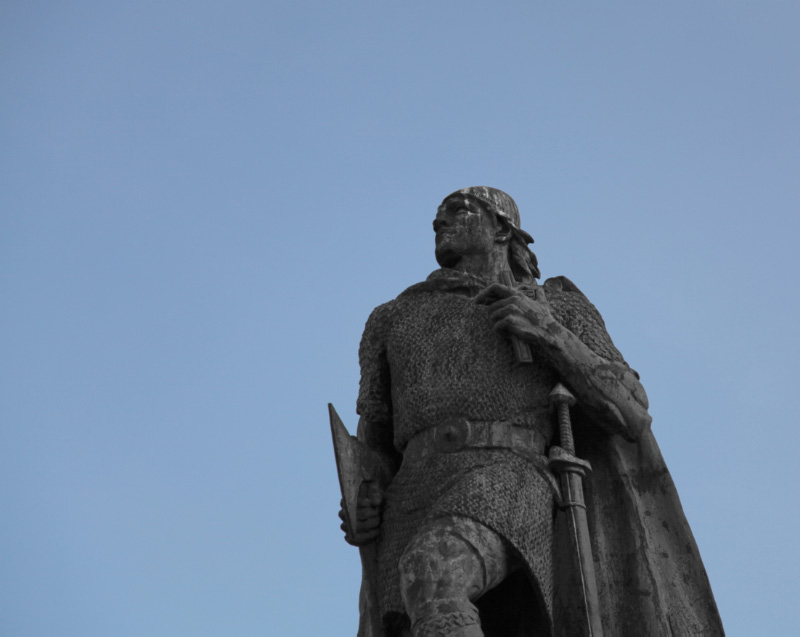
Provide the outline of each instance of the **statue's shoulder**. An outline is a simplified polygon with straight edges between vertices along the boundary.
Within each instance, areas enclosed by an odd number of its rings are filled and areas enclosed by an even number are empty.
[[[395,316],[403,312],[403,306],[407,306],[419,293],[429,291],[432,286],[430,282],[426,280],[412,285],[404,290],[395,298],[375,307],[370,314],[367,320],[365,328],[365,334],[371,334],[382,335],[392,322]]]
[[[600,313],[594,305],[580,289],[567,276],[556,276],[546,280],[543,285],[546,297],[550,304],[552,312],[557,321],[581,339],[590,349],[603,358],[610,361],[625,362],[621,354],[614,344],[606,329],[605,323]]]
[[[602,317],[597,309],[571,279],[565,276],[557,276],[546,279],[543,285],[546,296],[558,318],[568,320],[570,316],[588,314],[592,315],[593,319],[605,327]]]
[[[389,321],[396,303],[396,299],[393,299],[374,308],[368,318],[365,327],[365,335],[368,332],[382,332]]]

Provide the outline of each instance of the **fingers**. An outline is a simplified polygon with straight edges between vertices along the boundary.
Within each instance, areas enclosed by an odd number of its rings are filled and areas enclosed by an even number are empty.
[[[354,533],[350,532],[345,523],[343,523],[340,527],[345,534],[345,542],[354,546],[361,546],[370,542],[378,538],[380,531],[379,526],[372,528],[361,530],[361,529]]]
[[[515,292],[510,295],[486,304],[494,329],[500,331],[509,330],[516,335],[521,330],[541,330],[552,317],[549,308],[545,302],[531,299],[525,295]]]
[[[357,528],[354,532],[348,527],[347,522],[343,520],[340,528],[345,534],[345,541],[349,544],[356,546],[361,546],[376,539],[379,535],[380,531],[380,521],[379,516],[375,515],[362,521],[361,517],[357,522]]]
[[[501,315],[505,313],[512,312],[521,313],[522,309],[516,296],[500,300],[493,303],[488,306],[490,317],[494,318],[497,315]]]
[[[361,546],[376,539],[380,533],[381,511],[384,498],[382,491],[376,481],[364,480],[359,486],[356,502],[355,520],[351,520],[355,529],[349,528],[344,510],[344,500],[340,501],[342,508],[339,512],[339,517],[342,521],[340,527],[345,533],[345,539],[350,545]]]
[[[516,319],[516,322],[524,322],[525,318],[532,323],[536,323],[535,317],[528,315],[515,301],[515,299],[509,299],[495,303],[489,307],[491,320],[495,329],[501,328],[512,319]]]
[[[369,498],[372,505],[376,507],[380,505],[383,501],[383,494],[377,483],[371,482],[369,489]]]
[[[358,507],[379,507],[383,502],[383,494],[377,482],[364,480],[359,486],[357,502]]]
[[[380,527],[380,518],[378,515],[374,515],[358,520],[356,524],[356,534],[359,536],[377,531]]]
[[[379,526],[380,522],[380,506],[383,499],[379,489],[374,490],[370,488],[370,492],[363,497],[359,499],[356,514],[357,525],[359,534],[363,531]]]
[[[356,535],[345,535],[345,541],[349,544],[360,547],[373,541],[378,538],[379,534],[378,530],[366,533],[360,533]]]
[[[376,481],[370,480],[363,480],[359,486],[358,497],[359,504],[363,501],[375,501],[376,504],[382,502],[383,498],[382,492]]]
[[[359,532],[357,539],[360,545],[371,541],[377,539],[381,531],[377,528],[371,531]]]
[[[502,299],[505,299],[516,295],[518,293],[512,288],[501,284],[495,283],[482,290],[475,298],[475,302],[481,304],[490,304]]]
[[[504,332],[515,336],[520,337],[526,334],[524,327],[524,321],[518,316],[514,315],[510,315],[496,321],[493,326],[493,329],[498,332]]]

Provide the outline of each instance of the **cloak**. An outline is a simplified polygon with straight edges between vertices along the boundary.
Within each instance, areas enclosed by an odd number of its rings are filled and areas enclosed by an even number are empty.
[[[721,636],[724,632],[704,566],[673,482],[652,432],[647,428],[637,442],[630,442],[599,427],[576,404],[572,416],[577,457],[591,462],[593,472],[584,485],[603,627],[607,636],[683,637],[692,635]],[[610,360],[625,361],[614,346],[599,312],[567,277],[555,277],[544,282],[546,293],[556,318],[598,354]],[[554,608],[555,634],[559,637],[579,635],[583,605],[572,568],[556,569]],[[572,565],[565,514],[559,513],[556,520],[554,563]]]

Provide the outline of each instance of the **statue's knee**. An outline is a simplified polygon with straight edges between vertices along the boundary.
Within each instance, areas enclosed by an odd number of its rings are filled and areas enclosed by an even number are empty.
[[[417,534],[402,555],[399,566],[402,598],[412,623],[412,635],[416,637],[434,635],[455,635],[466,637],[482,635],[477,608],[470,601],[471,592],[479,581],[480,562],[472,546],[445,526],[434,525]]]
[[[474,554],[474,549],[462,539],[443,530],[434,529],[420,534],[414,538],[402,556],[399,565],[401,588],[404,599],[408,602],[436,597],[467,597],[474,584],[475,575],[479,574],[480,566]]]

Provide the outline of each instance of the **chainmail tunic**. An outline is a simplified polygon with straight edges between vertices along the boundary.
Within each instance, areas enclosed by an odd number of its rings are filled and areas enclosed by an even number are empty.
[[[472,420],[506,420],[536,428],[549,444],[553,431],[547,396],[558,379],[554,369],[534,356],[533,365],[517,366],[508,337],[494,332],[486,306],[476,304],[473,297],[487,285],[481,279],[445,268],[434,272],[427,280],[406,290],[396,299],[375,309],[367,322],[360,349],[361,380],[357,411],[366,421],[393,428],[394,445],[400,452],[416,434],[458,416]],[[378,590],[382,616],[404,612],[399,586],[398,561],[414,533],[427,520],[446,515],[466,516],[488,526],[500,535],[522,559],[541,608],[550,615],[552,607],[552,544],[554,501],[549,482],[543,477],[545,458],[531,462],[505,450],[471,449],[404,461],[386,493],[386,504],[378,546]],[[593,350],[612,348],[598,353],[609,359],[622,360],[602,327],[602,320],[585,297],[574,302],[575,294],[562,294],[560,280],[548,294],[555,317],[568,328],[574,325],[578,334]],[[585,320],[584,302],[596,315]]]
[[[523,422],[536,422],[548,440],[553,429],[548,416],[548,394],[555,382],[555,372],[538,360],[526,367],[517,366],[508,338],[494,331],[486,307],[475,303],[473,297],[487,285],[479,279],[456,271],[443,269],[434,272],[427,281],[409,288],[396,299],[375,309],[367,322],[360,349],[361,380],[357,412],[368,421],[393,423],[395,447],[401,451],[415,434],[458,416],[479,420],[519,420]]]

